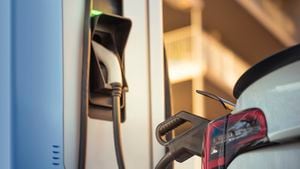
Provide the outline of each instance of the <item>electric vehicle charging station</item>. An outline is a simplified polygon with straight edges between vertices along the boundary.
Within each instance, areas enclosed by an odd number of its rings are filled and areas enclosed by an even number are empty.
[[[251,150],[254,146],[272,146],[272,140],[280,143],[294,141],[287,139],[296,136],[297,132],[291,126],[300,123],[277,117],[296,117],[297,113],[286,111],[285,101],[275,105],[284,111],[263,111],[256,108],[240,112],[235,109],[230,115],[210,122],[205,119],[191,117],[188,113],[182,112],[159,125],[166,118],[167,106],[165,77],[162,36],[162,2],[158,0],[64,0],[41,1],[2,0],[0,4],[1,11],[0,20],[2,24],[0,34],[0,149],[0,169],[44,169],[57,168],[62,169],[131,168],[154,168],[161,169],[174,160],[181,162],[194,155],[204,154],[203,166],[208,167],[227,167],[235,156],[246,145],[247,150]],[[294,93],[299,87],[296,65],[291,65],[267,77],[266,84],[273,82],[272,78],[281,80],[279,88],[272,83],[270,87],[259,81],[245,91],[243,98],[238,98],[246,85],[238,85],[237,109],[253,107],[253,100],[258,103],[254,106],[274,110],[273,98],[295,98]],[[241,163],[247,164],[254,162],[256,167],[261,162],[271,162],[285,161],[276,167],[280,168],[287,163],[294,168],[299,166],[298,160],[293,158],[280,158],[292,156],[297,157],[299,144],[290,146],[278,146],[268,154],[276,154],[282,150],[288,150],[293,153],[281,153],[276,159],[272,156],[264,157],[271,147],[245,154],[234,163],[233,168],[239,168]],[[202,129],[200,133],[192,130],[184,136],[201,138],[201,142],[188,138],[190,145],[182,144],[183,139],[173,139],[171,144],[166,144],[162,138],[178,125],[184,124],[185,120],[199,124],[203,123],[207,128],[204,141],[198,134],[203,132],[202,125],[190,129]],[[276,61],[272,68],[289,64],[297,57],[300,51],[293,52],[295,47],[274,57]],[[200,91],[196,92],[220,101],[226,107],[223,98]],[[185,168],[200,168],[200,160],[194,160],[190,165],[184,164]],[[108,10],[100,1],[110,2],[113,8]],[[266,94],[273,86],[278,91],[270,95]],[[126,24],[125,29],[115,30],[120,23]],[[282,62],[282,55],[293,56]],[[221,128],[221,135],[210,135]],[[199,28],[199,16],[193,19],[197,20],[195,28]],[[252,97],[254,93],[261,93],[263,97]],[[256,159],[249,163],[248,158],[254,155]],[[116,34],[122,35],[123,42],[118,40]],[[281,99],[294,101],[297,108],[297,99]],[[108,14],[97,11],[91,12],[92,9],[102,10]],[[123,153],[119,149],[121,141],[123,145]],[[270,60],[261,62],[270,66]],[[162,146],[157,143],[155,136],[157,136]],[[270,105],[266,106],[264,99],[269,101]],[[271,112],[279,115],[271,118]],[[240,133],[236,138],[232,131]],[[170,148],[167,154],[163,146]],[[124,97],[128,86],[130,92]],[[275,130],[278,126],[282,127],[279,132]],[[247,74],[242,76],[248,82]],[[198,46],[200,39],[194,40]],[[120,162],[123,154],[125,162]],[[240,135],[247,136],[245,141]],[[124,46],[128,37],[126,50]],[[158,133],[154,132],[157,125]],[[117,129],[122,128],[122,134]],[[202,141],[204,146],[199,148]],[[231,148],[235,151],[226,151]],[[128,35],[130,27],[132,32]],[[267,124],[268,117],[271,122]],[[283,96],[282,91],[287,91]],[[209,161],[212,156],[213,161]]]
[[[2,79],[1,86],[1,136],[1,149],[0,168],[7,169],[29,168],[33,169],[62,168],[71,169],[78,168],[80,138],[81,104],[82,72],[82,59],[85,1],[81,0],[26,1],[16,0],[3,0],[1,4],[1,20],[4,25],[1,29],[1,74]],[[154,130],[155,126],[164,119],[163,51],[162,36],[162,22],[161,1],[131,0],[123,0],[123,15],[132,21],[132,27],[125,52],[125,73],[130,92],[126,96],[126,120],[122,125],[123,132],[122,137],[124,155],[126,168],[153,168],[164,153],[164,148],[156,142]],[[87,117],[87,133],[85,161],[84,167],[88,169],[101,168],[117,168],[114,152],[112,122],[96,120]]]

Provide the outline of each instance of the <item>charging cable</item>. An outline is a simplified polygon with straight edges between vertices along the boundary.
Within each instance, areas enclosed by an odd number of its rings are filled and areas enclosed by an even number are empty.
[[[156,166],[155,169],[166,169],[171,163],[171,162],[175,160],[175,158],[173,154],[169,151],[169,152],[166,153],[161,159]]]
[[[108,83],[111,85],[112,89],[112,109],[113,123],[114,143],[116,156],[119,169],[125,169],[123,154],[122,150],[121,135],[121,130],[120,126],[121,122],[120,98],[122,94],[122,73],[120,63],[118,57],[112,52],[104,47],[100,44],[94,41],[92,41],[92,46],[94,50],[94,52],[97,58],[99,58],[106,68],[108,73]]]

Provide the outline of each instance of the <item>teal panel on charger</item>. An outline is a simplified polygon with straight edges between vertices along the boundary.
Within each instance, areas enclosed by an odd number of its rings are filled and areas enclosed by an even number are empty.
[[[10,39],[11,31],[11,11],[10,0],[1,0],[0,3],[0,24],[1,22],[0,31],[0,79],[0,136],[0,169],[11,169],[11,123],[11,65],[11,43]]]
[[[64,169],[63,150],[63,73],[62,24],[63,20],[62,13],[62,0],[56,0],[39,1],[33,0],[12,0],[11,3],[13,11],[11,20],[12,28],[11,36],[12,44],[12,74],[11,79],[12,85],[12,147],[13,151],[12,160],[13,169]]]

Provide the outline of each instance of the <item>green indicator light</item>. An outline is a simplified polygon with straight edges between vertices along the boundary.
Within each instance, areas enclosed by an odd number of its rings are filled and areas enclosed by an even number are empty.
[[[96,10],[92,10],[90,14],[91,17],[99,15],[103,14],[101,13],[103,12]]]

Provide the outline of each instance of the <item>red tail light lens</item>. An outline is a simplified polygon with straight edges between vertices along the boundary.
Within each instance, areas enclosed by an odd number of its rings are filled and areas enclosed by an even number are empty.
[[[203,152],[202,169],[219,169],[226,168],[236,155],[242,151],[246,149],[252,148],[258,145],[263,142],[267,142],[267,127],[265,117],[263,113],[260,109],[249,109],[240,113],[227,116],[216,120],[209,123],[207,127],[203,144]]]
[[[202,169],[213,169],[219,166],[221,167],[224,166],[225,162],[224,155],[225,151],[224,149],[225,145],[224,144],[226,130],[226,126],[227,116],[222,118],[214,121],[208,124],[203,143],[203,152],[204,150],[203,156]]]

